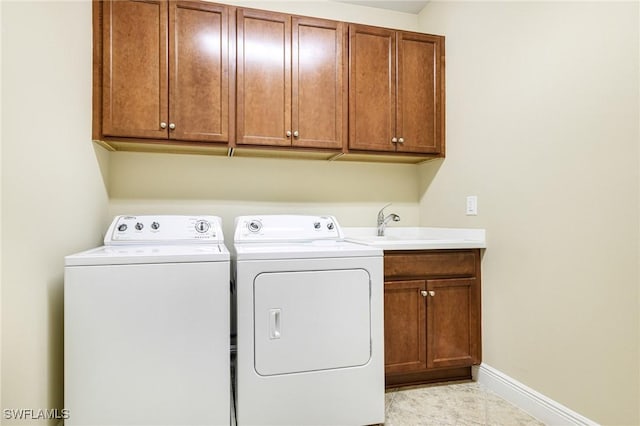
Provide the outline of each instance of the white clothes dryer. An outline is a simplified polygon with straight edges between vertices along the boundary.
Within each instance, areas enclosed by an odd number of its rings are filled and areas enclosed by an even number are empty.
[[[117,216],[109,227],[102,247],[65,257],[64,331],[65,408],[70,412],[64,425],[230,425],[230,360],[229,323],[230,255],[224,244],[220,218],[213,216]]]
[[[383,313],[383,252],[379,249],[343,241],[343,235],[337,220],[331,216],[262,215],[237,217],[232,257],[237,305],[236,417],[238,425],[361,425],[383,423],[385,407]]]

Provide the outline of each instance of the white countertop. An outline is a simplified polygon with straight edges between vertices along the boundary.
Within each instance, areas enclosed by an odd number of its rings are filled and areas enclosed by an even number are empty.
[[[482,229],[414,227],[386,227],[384,237],[377,237],[377,227],[342,227],[347,240],[380,248],[384,250],[418,250],[441,249],[486,248],[486,231]]]

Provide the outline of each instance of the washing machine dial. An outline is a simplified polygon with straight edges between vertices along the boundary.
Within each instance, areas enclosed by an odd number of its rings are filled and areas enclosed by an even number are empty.
[[[135,229],[139,231],[143,229],[144,227],[144,226],[141,222],[137,222],[135,226]]]
[[[335,227],[333,222],[329,222],[328,224],[327,222],[327,226],[328,230],[333,230],[334,228]]]
[[[262,227],[262,223],[258,220],[251,220],[247,225],[248,230],[253,233],[256,233],[260,231]]]
[[[210,224],[208,221],[204,220],[198,220],[195,225],[195,228],[198,233],[206,233],[210,228]]]
[[[321,223],[319,222],[314,222],[314,229],[319,230],[321,227]]]
[[[152,221],[151,228],[154,230],[158,230],[160,226],[160,224],[158,222],[154,221],[153,223]]]
[[[123,232],[127,230],[128,227],[127,224],[123,224],[125,223],[118,225],[118,230],[119,232]]]

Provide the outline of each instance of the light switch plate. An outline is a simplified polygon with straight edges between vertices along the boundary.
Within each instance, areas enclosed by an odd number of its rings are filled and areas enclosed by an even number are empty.
[[[477,198],[478,197],[474,195],[472,196],[467,196],[466,199],[466,215],[474,216],[478,214]]]

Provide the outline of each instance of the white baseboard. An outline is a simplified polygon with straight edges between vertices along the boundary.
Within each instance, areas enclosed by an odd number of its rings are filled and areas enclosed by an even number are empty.
[[[573,411],[559,403],[532,389],[492,367],[483,363],[479,366],[473,368],[473,376],[476,381],[509,402],[515,405],[547,425],[572,425],[599,426],[597,423]]]

